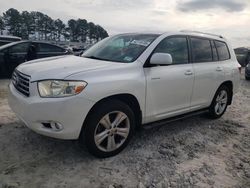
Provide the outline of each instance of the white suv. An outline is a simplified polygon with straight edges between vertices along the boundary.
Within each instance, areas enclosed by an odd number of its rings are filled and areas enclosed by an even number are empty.
[[[173,33],[157,34],[122,34],[107,38],[98,43],[84,53],[82,57],[70,56],[64,56],[48,58],[27,62],[17,67],[14,73],[10,85],[9,105],[21,120],[31,129],[40,134],[61,139],[79,139],[82,144],[83,140],[89,151],[96,156],[101,157],[113,156],[121,151],[128,143],[137,127],[151,123],[207,109],[211,117],[216,118],[222,116],[226,109],[231,103],[233,94],[237,91],[239,84],[239,75],[238,64],[233,50],[223,37],[205,33],[182,31]]]

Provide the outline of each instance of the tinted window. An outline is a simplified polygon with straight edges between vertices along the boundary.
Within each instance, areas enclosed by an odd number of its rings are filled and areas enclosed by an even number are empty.
[[[0,41],[0,46],[4,45],[9,43],[10,42],[6,42]]]
[[[192,48],[193,61],[196,62],[207,62],[212,61],[212,53],[211,48],[210,41],[206,39],[195,38],[191,38]]]
[[[225,44],[227,43],[216,41],[215,40],[215,44],[218,52],[219,60],[225,60],[230,59],[230,56],[227,45]]]
[[[26,53],[28,49],[29,45],[29,43],[21,43],[16,45],[15,45],[9,48],[9,52],[12,53]]]
[[[213,54],[213,59],[214,61],[218,61],[218,56],[217,51],[215,46],[214,41],[211,41],[212,52]]]
[[[59,47],[52,45],[43,43],[39,43],[39,50],[37,51],[42,52],[64,52],[65,50]]]
[[[179,64],[188,63],[188,50],[187,39],[184,37],[170,37],[172,38],[167,38],[161,41],[154,51],[154,53],[167,53],[171,54],[173,60],[173,64]]]

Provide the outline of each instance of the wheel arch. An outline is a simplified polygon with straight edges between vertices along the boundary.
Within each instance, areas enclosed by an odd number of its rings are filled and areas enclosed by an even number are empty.
[[[136,124],[136,128],[139,128],[141,124],[142,120],[142,112],[141,107],[138,100],[134,95],[127,93],[120,93],[122,94],[117,94],[105,97],[96,102],[89,111],[84,121],[82,126],[82,130],[84,130],[86,122],[87,122],[90,115],[101,103],[113,100],[118,100],[122,102],[123,102],[129,106],[134,113],[135,114]]]
[[[228,105],[231,105],[232,104],[233,94],[233,82],[229,80],[225,81],[220,85],[216,91],[217,92],[220,87],[225,86],[228,88],[230,93],[229,92],[230,95],[229,96]]]

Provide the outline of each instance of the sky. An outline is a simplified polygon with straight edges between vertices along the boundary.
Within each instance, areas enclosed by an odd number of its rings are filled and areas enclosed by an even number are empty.
[[[106,29],[110,35],[129,32],[155,32],[160,33],[169,31],[190,30],[215,33],[225,36],[231,43],[233,47],[250,46],[250,0],[41,0],[0,0],[0,14],[1,14],[10,8],[14,8],[20,11],[26,10],[31,11],[40,11],[55,19],[59,18],[66,22],[69,19],[74,18],[72,19],[82,18],[100,25]]]

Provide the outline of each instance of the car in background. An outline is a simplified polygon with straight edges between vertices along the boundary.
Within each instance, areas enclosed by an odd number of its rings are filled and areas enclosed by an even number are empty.
[[[72,47],[72,52],[73,50],[74,55],[79,56],[81,56],[84,52],[86,50],[84,46],[77,46],[79,47],[76,46],[74,47]]]
[[[250,60],[250,48],[248,47],[240,47],[235,49],[234,49],[237,59],[241,66],[244,67],[247,65]]]
[[[0,47],[0,77],[10,77],[16,67],[20,64],[31,60],[49,57],[62,55],[71,54],[69,51],[61,47],[52,44],[41,42],[23,41],[19,41],[21,42],[14,42]]]
[[[14,36],[0,35],[0,46],[2,46],[6,44],[18,41],[19,41],[23,40],[19,37]]]
[[[245,78],[246,80],[250,80],[250,61],[249,61],[245,68]]]

